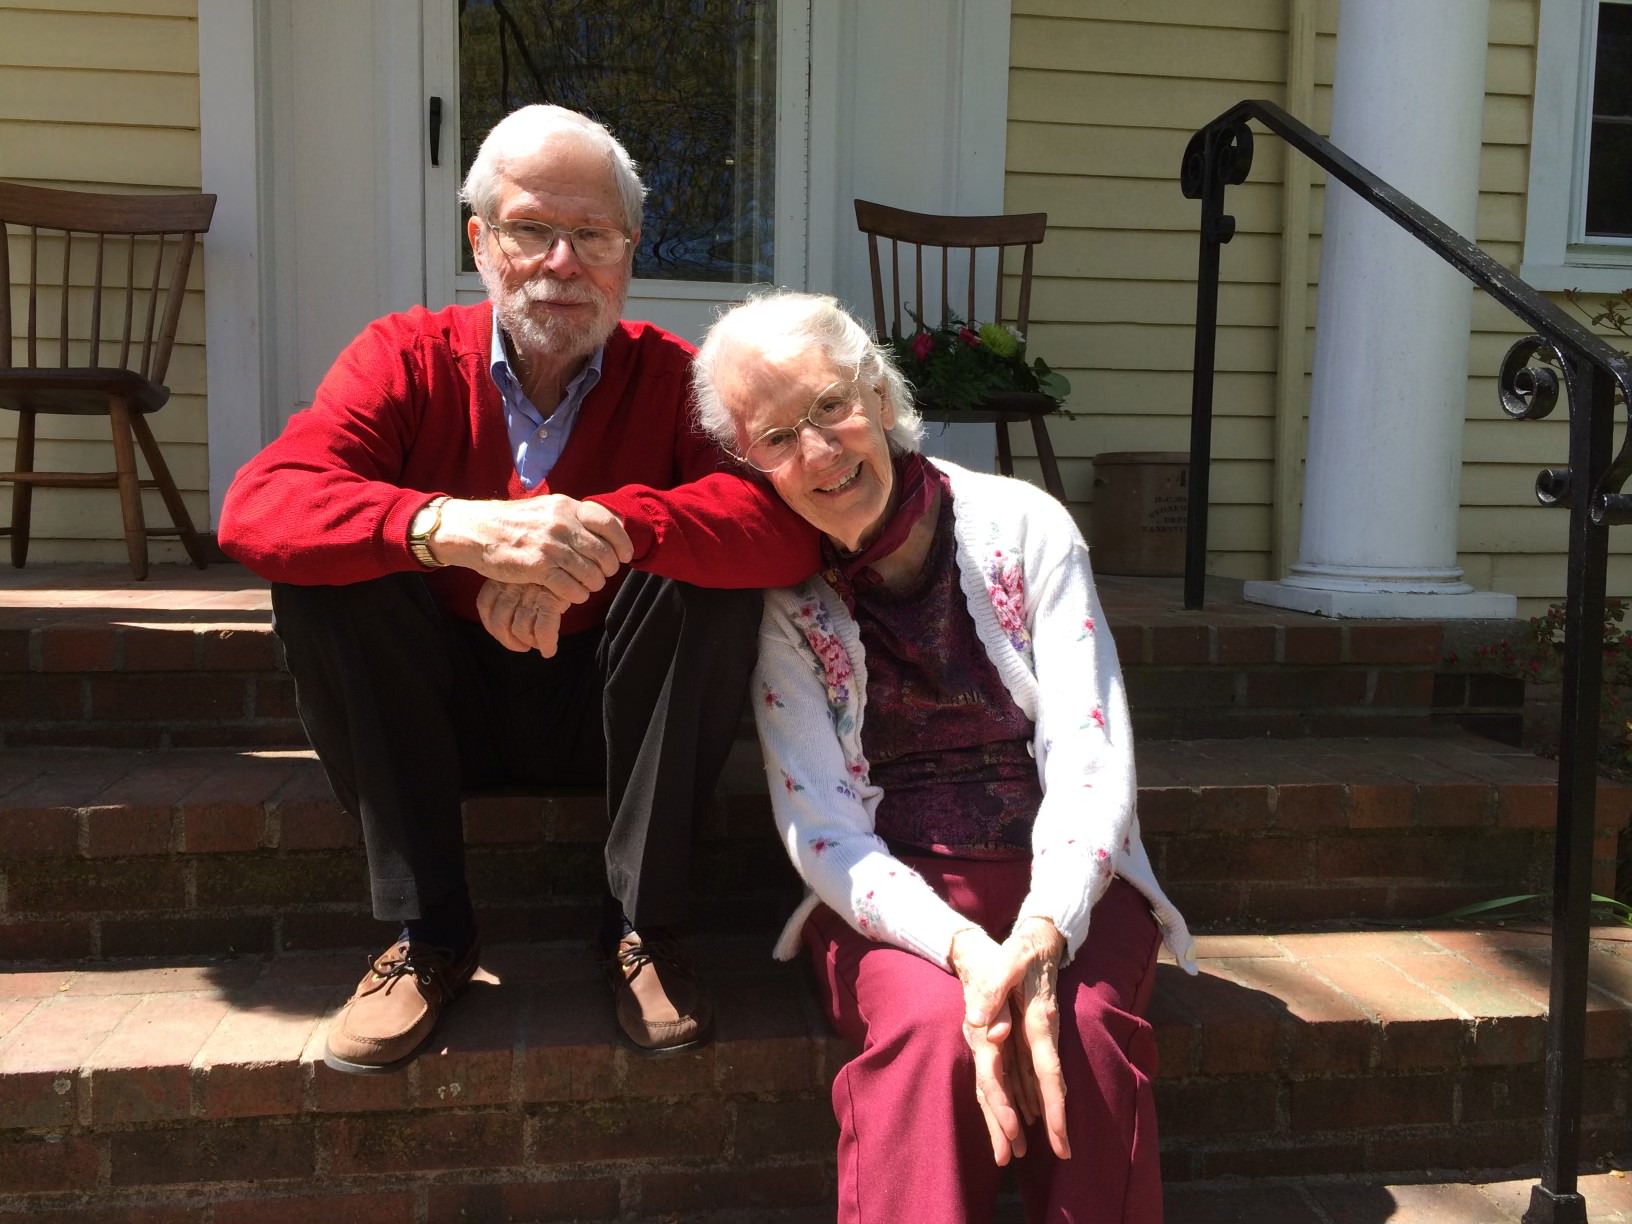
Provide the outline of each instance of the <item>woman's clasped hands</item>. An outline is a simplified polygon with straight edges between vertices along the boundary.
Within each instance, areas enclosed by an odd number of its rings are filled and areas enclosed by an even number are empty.
[[[953,937],[949,960],[965,991],[963,1034],[973,1053],[976,1095],[986,1123],[996,1163],[1001,1166],[1026,1153],[1025,1127],[1042,1117],[1052,1150],[1062,1159],[1070,1158],[1065,1109],[1066,1088],[1059,1055],[1058,969],[1067,943],[1047,918],[1022,918],[1001,945],[979,927],[963,928]]]

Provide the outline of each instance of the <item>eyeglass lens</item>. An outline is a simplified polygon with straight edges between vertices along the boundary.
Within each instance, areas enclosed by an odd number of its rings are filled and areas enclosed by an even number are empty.
[[[599,227],[560,228],[540,222],[495,223],[491,226],[514,258],[532,259],[548,254],[564,236],[578,259],[586,264],[596,265],[611,263],[621,257],[628,243],[626,236],[614,229]]]
[[[797,453],[801,429],[808,424],[820,429],[832,428],[851,418],[862,404],[858,383],[835,383],[820,395],[805,416],[791,426],[770,430],[763,434],[749,446],[744,456],[750,464],[762,471],[770,472],[782,466]]]

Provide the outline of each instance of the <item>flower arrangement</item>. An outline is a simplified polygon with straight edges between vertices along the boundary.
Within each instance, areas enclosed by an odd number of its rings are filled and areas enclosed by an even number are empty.
[[[955,413],[972,409],[990,395],[1011,392],[1041,393],[1054,400],[1058,412],[1070,390],[1069,380],[1050,368],[1039,356],[1027,363],[1025,335],[1012,326],[995,323],[967,323],[951,315],[939,327],[927,327],[917,315],[912,315],[916,328],[910,336],[894,335],[883,345],[922,399]]]
[[[1616,776],[1632,776],[1632,631],[1623,627],[1629,603],[1617,598],[1606,598],[1601,636],[1602,668],[1597,749],[1601,766]],[[1560,681],[1564,642],[1565,605],[1554,602],[1543,615],[1531,618],[1526,631],[1517,641],[1505,638],[1496,643],[1478,646],[1471,661],[1475,668],[1537,684],[1556,684]],[[1550,753],[1556,749],[1557,727],[1550,726],[1540,731],[1541,748]]]

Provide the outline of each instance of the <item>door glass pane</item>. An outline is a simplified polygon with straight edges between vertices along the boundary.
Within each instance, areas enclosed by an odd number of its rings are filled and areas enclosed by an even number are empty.
[[[1586,212],[1586,232],[1598,236],[1632,236],[1632,199],[1626,189],[1632,178],[1632,5],[1602,2],[1599,6]]]
[[[634,268],[635,277],[741,283],[771,280],[776,86],[775,0],[458,0],[461,177],[468,168],[484,135],[507,112],[531,102],[552,102],[592,115],[608,125],[636,160],[649,191]],[[461,223],[461,267],[473,270]]]

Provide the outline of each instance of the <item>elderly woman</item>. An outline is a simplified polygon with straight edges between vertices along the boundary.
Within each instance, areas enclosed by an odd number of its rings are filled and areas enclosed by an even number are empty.
[[[861,1052],[839,1072],[831,1094],[839,1124],[840,1220],[890,1224],[990,1220],[1001,1166],[1015,1157],[1029,1221],[1160,1221],[1161,1196],[1152,1090],[1155,1044],[1143,1018],[1161,940],[1193,972],[1190,934],[1158,885],[1139,836],[1128,709],[1111,635],[1105,630],[1083,542],[1064,508],[1031,485],[927,460],[916,452],[922,428],[903,378],[857,322],[829,297],[784,293],[753,299],[720,318],[693,367],[700,424],[825,535],[828,566],[819,578],[767,594],[755,691],[758,726],[781,840],[811,892],[784,932],[778,956],[809,949],[830,1020]]]

